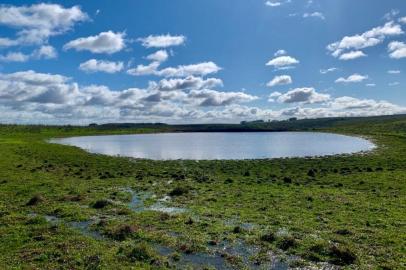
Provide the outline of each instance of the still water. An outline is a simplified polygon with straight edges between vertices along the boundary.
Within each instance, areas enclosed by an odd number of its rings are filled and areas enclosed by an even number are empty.
[[[86,136],[57,139],[53,139],[52,142],[80,147],[92,153],[158,160],[183,159],[200,160],[227,159],[252,159],[294,157],[317,156],[352,153],[374,149],[374,144],[367,140],[361,138],[327,133],[307,132],[246,132],[226,133],[214,132],[212,133],[173,133],[101,136]]]

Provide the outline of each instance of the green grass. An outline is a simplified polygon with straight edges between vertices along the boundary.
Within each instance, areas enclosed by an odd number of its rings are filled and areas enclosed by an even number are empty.
[[[0,269],[165,269],[173,266],[176,258],[186,253],[198,254],[210,251],[210,247],[225,241],[231,245],[240,241],[259,250],[253,259],[265,264],[268,250],[283,256],[293,254],[302,258],[295,264],[304,265],[321,261],[339,265],[347,269],[404,269],[406,265],[406,116],[324,120],[308,122],[256,124],[255,129],[276,130],[317,130],[359,135],[369,137],[380,147],[369,154],[346,155],[308,159],[301,158],[239,161],[160,161],[138,160],[90,154],[78,148],[46,143],[48,138],[78,135],[137,133],[194,130],[185,126],[100,128],[21,126],[0,126]],[[155,194],[144,202],[146,208],[168,194],[172,194],[171,206],[187,208],[186,212],[174,215],[151,211],[131,211],[128,204],[131,199],[130,189],[140,194]],[[69,224],[94,219],[90,229],[104,236],[100,241]],[[226,254],[229,261],[239,270],[243,266],[242,259]],[[156,246],[171,247],[171,254],[162,254],[157,251]],[[56,216],[59,222],[47,221],[44,216]],[[98,208],[93,207],[97,201],[107,202]],[[204,130],[214,130],[206,125]]]

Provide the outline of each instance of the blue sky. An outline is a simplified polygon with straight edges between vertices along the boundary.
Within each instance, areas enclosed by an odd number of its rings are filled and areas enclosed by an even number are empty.
[[[121,1],[63,1],[55,2],[23,1],[2,1],[0,8],[0,123],[27,123],[86,124],[92,122],[151,122],[186,123],[209,122],[237,122],[242,120],[326,117],[331,116],[349,116],[406,113],[406,68],[406,2],[402,0],[377,1],[365,0],[312,0],[273,0],[267,1],[249,0],[219,1],[215,0]]]

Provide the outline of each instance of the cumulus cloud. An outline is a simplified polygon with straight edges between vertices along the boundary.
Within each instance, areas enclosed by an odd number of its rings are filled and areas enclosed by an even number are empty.
[[[44,45],[39,48],[35,50],[30,54],[26,54],[21,52],[8,52],[8,53],[4,55],[0,55],[0,62],[25,62],[31,59],[50,59],[55,58],[57,57],[57,53],[54,47],[48,45]]]
[[[406,24],[406,17],[403,17],[399,19],[399,22],[405,24]]]
[[[34,102],[38,104],[52,103],[55,104],[68,104],[75,98],[78,93],[78,89],[77,84],[67,84],[69,78],[63,76],[57,75],[38,73],[31,71],[26,71],[22,72],[18,72],[10,74],[0,74],[0,101],[8,101],[18,103],[15,105],[21,105],[25,102]]]
[[[233,103],[238,103],[249,102],[257,99],[257,97],[241,92],[220,92],[213,90],[204,89],[202,90],[194,90],[190,91],[188,97],[193,99],[194,101],[198,101],[199,106],[222,106],[229,105]]]
[[[221,121],[236,122],[243,120],[266,119],[282,119],[290,117],[306,118],[344,116],[360,116],[405,113],[406,108],[384,101],[346,97],[331,98],[326,94],[320,94],[312,88],[294,89],[284,94],[275,92],[272,96],[279,102],[284,102],[296,106],[277,110],[263,109],[242,104],[258,99],[258,97],[242,92],[223,92],[204,88],[210,85],[219,85],[219,81],[210,81],[213,79],[191,78],[166,80],[162,84],[158,82],[146,89],[132,88],[120,90],[112,90],[105,86],[99,85],[80,86],[68,77],[56,74],[39,73],[32,71],[23,71],[7,74],[0,74],[0,121],[5,123],[87,124],[93,122],[135,121],[185,123]],[[200,86],[202,89],[193,89]]]
[[[334,110],[364,110],[364,111],[368,110],[372,110],[371,115],[387,114],[391,111],[398,111],[395,109],[399,107],[388,102],[384,101],[377,101],[370,99],[359,99],[351,97],[345,96],[344,97],[340,97],[333,100],[330,105]],[[389,110],[386,113],[385,110]],[[362,115],[363,113],[359,114]]]
[[[370,83],[365,85],[368,87],[374,87],[377,85],[374,83]]]
[[[383,17],[384,19],[389,21],[393,20],[399,15],[400,11],[396,9],[392,9],[392,10],[386,13]]]
[[[0,41],[0,46],[10,46],[23,45],[42,44],[47,42],[49,37],[62,34],[72,29],[76,23],[88,20],[88,15],[81,10],[79,6],[75,6],[68,8],[55,4],[40,3],[27,6],[0,5],[0,24],[8,26],[17,29],[16,38],[14,39],[2,38]]]
[[[114,91],[103,85],[80,86],[69,78],[61,75],[55,74],[38,73],[33,71],[23,71],[9,74],[0,74],[0,109],[7,113],[0,113],[0,120],[4,122],[5,115],[14,117],[14,121],[25,112],[29,115],[39,117],[37,120],[58,123],[72,122],[77,123],[81,121],[117,121],[121,119],[131,119],[152,121],[156,119],[168,118],[172,120],[198,119],[208,116],[202,108],[233,106],[255,100],[258,97],[241,92],[223,92],[205,88],[223,85],[221,80],[213,78],[206,79],[194,77],[179,79],[166,79],[154,84],[147,89],[131,88],[118,91]],[[33,122],[33,118],[27,116],[24,120],[29,119]]]
[[[322,74],[326,74],[332,72],[334,72],[338,70],[338,68],[334,67],[326,69],[320,69],[320,73]]]
[[[175,36],[169,35],[171,34],[167,34],[165,35],[154,35],[156,36],[151,35],[147,37],[143,38],[139,38],[138,41],[140,41],[144,47],[149,48],[164,48],[174,46],[178,46],[184,44],[186,40],[186,37],[182,35]]]
[[[64,50],[74,49],[78,51],[82,51],[86,50],[95,53],[105,53],[110,54],[115,53],[124,49],[126,45],[125,42],[125,33],[121,32],[115,33],[111,31],[102,32],[97,35],[93,36],[79,38],[69,42],[64,45]]]
[[[275,76],[272,80],[267,83],[267,87],[273,88],[272,87],[280,85],[284,85],[291,84],[292,82],[292,80],[290,76],[288,75],[283,75],[279,76]]]
[[[358,83],[363,81],[369,78],[367,77],[369,76],[357,74],[353,74],[346,78],[342,77],[339,78],[334,82],[339,83]]]
[[[216,73],[222,69],[213,62],[204,62],[196,64],[186,65],[182,65],[175,67],[169,67],[159,70],[160,62],[155,62],[150,63],[149,65],[138,65],[136,68],[130,69],[127,72],[128,74],[136,76],[147,75],[153,75],[165,77],[177,77],[200,76],[207,76],[205,75]]]
[[[350,36],[346,36],[339,41],[330,44],[326,47],[334,57],[338,57],[347,51],[358,51],[362,49],[370,47],[375,46],[383,42],[387,37],[391,37],[403,34],[401,26],[392,21],[385,23],[385,25],[374,28],[361,34]]]
[[[405,58],[406,56],[406,43],[397,41],[392,41],[394,42],[389,43],[388,47],[389,57],[395,59]]]
[[[186,65],[182,65],[175,67],[169,67],[161,70],[156,73],[160,76],[169,77],[185,77],[193,75],[202,76],[204,76],[210,74],[216,73],[221,70],[221,67],[217,66],[215,63],[210,61],[211,62],[204,62],[196,64]]]
[[[156,75],[157,75],[157,70],[160,65],[160,63],[155,61],[156,62],[152,62],[148,65],[138,65],[134,68],[127,70],[127,73],[130,75],[137,76]]]
[[[280,103],[305,103],[307,104],[322,103],[327,101],[330,100],[330,96],[331,95],[318,93],[314,88],[309,87],[305,87],[303,88],[299,88],[293,89],[283,94],[279,92],[275,92],[270,94],[269,99],[269,101],[274,102],[272,101],[276,101]]]
[[[281,56],[274,58],[267,62],[266,64],[267,66],[271,66],[277,69],[283,69],[291,67],[294,65],[299,63],[300,62],[296,59],[290,56]]]
[[[368,56],[361,51],[349,51],[351,52],[344,53],[341,55],[339,57],[340,60],[346,60],[344,61],[351,60],[359,58]]]
[[[285,117],[311,118],[322,117],[343,117],[366,116],[401,114],[406,112],[406,108],[391,103],[386,101],[378,101],[370,99],[361,99],[345,96],[333,99],[324,106],[312,108],[307,107],[297,107],[284,109],[278,112],[278,115]]]
[[[124,66],[123,62],[117,62],[101,60],[93,59],[91,59],[87,61],[80,64],[79,67],[80,70],[91,73],[96,72],[116,73],[122,70]]]
[[[156,52],[147,56],[146,59],[153,61],[160,62],[165,62],[168,58],[169,57],[167,51],[165,50],[160,50]]]
[[[317,19],[325,20],[325,17],[323,13],[319,12],[315,12],[311,13],[305,13],[303,14],[303,18],[319,18]]]
[[[222,80],[215,78],[210,78],[204,79],[200,77],[189,76],[185,78],[165,79],[161,80],[157,83],[154,82],[150,83],[150,89],[162,91],[181,91],[193,89],[196,90],[205,89],[209,89],[214,88],[219,86],[223,86]]]
[[[8,38],[4,38],[0,37],[0,48],[4,47],[8,47],[15,46],[19,44],[17,40],[13,40]]]
[[[58,54],[55,48],[49,45],[44,45],[42,46],[33,52],[32,57],[39,59],[52,59],[57,57],[58,55]]]
[[[3,62],[25,62],[29,60],[30,57],[31,56],[20,52],[10,52],[4,55],[0,55],[0,61]]]

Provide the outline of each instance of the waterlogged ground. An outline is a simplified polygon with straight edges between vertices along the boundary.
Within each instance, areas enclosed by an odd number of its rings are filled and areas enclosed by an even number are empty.
[[[375,128],[339,127],[334,131],[370,136],[379,147],[370,154],[307,159],[285,159],[238,161],[154,161],[119,158],[90,154],[77,148],[46,143],[44,139],[65,134],[61,131],[34,134],[8,130],[0,132],[0,269],[244,269],[403,269],[405,265],[405,216],[406,138],[395,123],[382,123]]]

